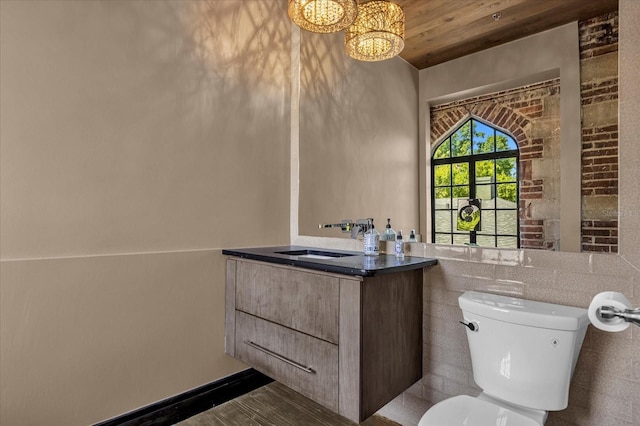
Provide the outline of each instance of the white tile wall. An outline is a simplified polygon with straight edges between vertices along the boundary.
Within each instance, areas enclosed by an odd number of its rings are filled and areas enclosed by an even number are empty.
[[[608,290],[623,292],[634,305],[640,306],[640,272],[620,256],[608,254],[591,254],[524,250],[520,251],[418,244],[412,247],[412,253],[439,258],[439,265],[425,271],[424,306],[424,340],[422,397],[431,404],[458,394],[477,395],[480,391],[473,381],[470,358],[464,328],[458,326],[461,313],[457,304],[457,297],[468,289],[587,308],[595,294]],[[569,407],[565,410],[551,413],[547,425],[628,426],[640,424],[640,332],[634,326],[621,333],[607,333],[590,326],[587,333],[571,386]]]

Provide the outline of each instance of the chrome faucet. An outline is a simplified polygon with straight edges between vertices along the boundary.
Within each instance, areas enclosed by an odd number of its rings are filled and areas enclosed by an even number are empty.
[[[351,232],[351,238],[356,239],[360,233],[364,234],[366,232],[372,227],[373,223],[373,218],[368,218],[366,219],[357,219],[355,222],[350,219],[345,219],[340,222],[342,223],[332,224],[319,224],[319,229],[328,228],[334,228],[339,227],[343,233]]]

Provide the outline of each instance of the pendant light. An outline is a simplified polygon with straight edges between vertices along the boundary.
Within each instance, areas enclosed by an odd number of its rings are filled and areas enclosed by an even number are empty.
[[[391,58],[400,53],[404,47],[405,17],[402,8],[395,3],[385,0],[373,0],[359,5],[356,20],[345,30],[345,51],[352,58],[363,61],[379,61]]]
[[[329,33],[341,31],[352,24],[358,12],[358,4],[357,0],[289,0],[288,5],[288,13],[292,21],[302,28],[309,31],[319,33]]]

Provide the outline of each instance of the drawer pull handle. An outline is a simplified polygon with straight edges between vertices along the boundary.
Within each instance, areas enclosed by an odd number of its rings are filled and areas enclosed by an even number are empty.
[[[255,343],[247,339],[244,343],[254,348],[274,357],[286,363],[306,372],[306,373],[315,374],[315,370],[309,367],[303,365],[283,356],[278,354]]]

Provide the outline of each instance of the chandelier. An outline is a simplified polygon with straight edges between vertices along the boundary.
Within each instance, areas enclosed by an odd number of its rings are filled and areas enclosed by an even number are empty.
[[[398,5],[388,0],[372,0],[359,4],[357,0],[288,0],[288,13],[292,21],[300,27],[311,32],[322,33],[330,33],[345,30],[345,51],[352,58],[363,61],[379,61],[391,58],[399,54],[404,49],[405,27],[405,17],[402,8]]]
[[[302,28],[309,31],[319,33],[329,33],[341,31],[352,24],[358,12],[358,7],[357,0],[289,0],[288,5],[288,13],[292,21]]]
[[[386,0],[373,0],[359,5],[356,20],[345,30],[345,51],[352,58],[363,61],[379,61],[391,58],[400,53],[404,47],[405,18],[401,6]]]

